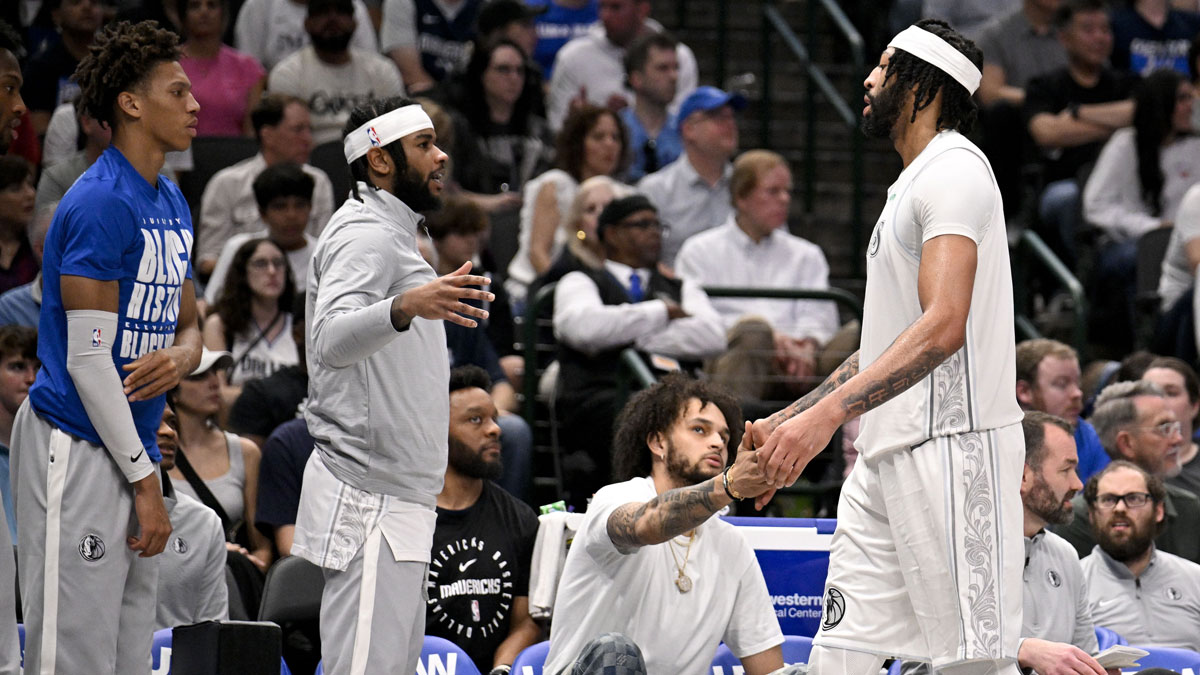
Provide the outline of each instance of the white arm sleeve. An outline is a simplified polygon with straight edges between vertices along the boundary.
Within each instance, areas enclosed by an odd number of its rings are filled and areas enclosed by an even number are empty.
[[[88,416],[105,447],[129,482],[135,482],[149,475],[154,469],[137,432],[131,411],[112,357],[112,343],[117,333],[117,317],[116,313],[94,310],[68,310],[67,315],[67,350],[66,367]]]

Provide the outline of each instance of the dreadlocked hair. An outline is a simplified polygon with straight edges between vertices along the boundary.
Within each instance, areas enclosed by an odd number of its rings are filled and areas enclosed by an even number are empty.
[[[89,52],[78,65],[74,77],[80,87],[79,107],[86,114],[113,129],[117,118],[116,101],[119,94],[141,85],[159,63],[177,61],[181,55],[176,34],[161,28],[156,21],[144,21],[134,24],[127,21],[121,21],[103,28],[89,47]]]
[[[1184,80],[1182,75],[1171,69],[1161,69],[1153,72],[1143,79],[1134,94],[1135,108],[1133,123],[1137,156],[1137,172],[1141,190],[1141,198],[1155,217],[1161,216],[1162,204],[1161,197],[1165,179],[1161,166],[1161,149],[1165,141],[1173,132],[1173,118],[1179,86]]]
[[[889,62],[884,83],[895,76],[896,84],[906,89],[915,88],[912,113],[909,123],[915,122],[917,113],[931,104],[939,92],[943,93],[942,105],[937,122],[937,128],[955,130],[963,134],[970,133],[976,122],[978,109],[969,92],[948,74],[935,66],[897,47]],[[935,35],[953,47],[965,56],[978,68],[982,68],[983,59],[982,53],[975,44],[955,31],[945,22],[934,19],[919,20],[915,25]]]
[[[25,52],[22,40],[20,36],[13,27],[3,20],[0,20],[0,50],[6,50],[11,53],[20,61],[24,58]]]
[[[351,112],[343,129],[343,139],[364,124],[380,116],[406,106],[418,103],[412,99],[401,96],[373,99],[363,104],[357,105]],[[358,182],[363,182],[370,186],[369,171],[366,154],[349,163],[348,169],[352,179],[351,183],[353,196],[361,201],[357,186]],[[403,173],[407,168],[407,159],[400,140],[398,139],[381,148],[391,156],[399,172]]]

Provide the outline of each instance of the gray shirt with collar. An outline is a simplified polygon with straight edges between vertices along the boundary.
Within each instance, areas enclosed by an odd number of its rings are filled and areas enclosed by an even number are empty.
[[[226,555],[225,537],[219,517],[212,509],[188,495],[177,493],[163,497],[173,529],[159,561],[155,630],[207,621],[228,619],[228,590],[225,577]]]
[[[1026,561],[1023,576],[1023,622],[1021,634],[1023,638],[1033,637],[1051,641],[1071,644],[1093,655],[1099,650],[1088,600],[1088,592],[1080,562],[1073,547],[1062,538],[1044,530],[1031,537],[1025,537]]]
[[[334,214],[315,247],[308,278],[306,351],[310,383],[305,418],[325,466],[339,481],[358,489],[433,508],[442,486],[447,457],[449,360],[443,323],[415,317],[405,330],[397,332],[391,322],[391,298],[436,279],[435,272],[417,250],[417,234],[422,218],[392,194],[357,183],[361,201],[350,197]]]
[[[1112,629],[1124,637],[1132,645],[1169,647],[1200,650],[1200,565],[1159,550],[1152,543],[1150,564],[1139,577],[1135,577],[1126,565],[1115,560],[1098,546],[1081,562],[1087,584],[1090,608],[1096,624]]]
[[[660,219],[671,227],[669,233],[664,237],[660,259],[668,265],[673,266],[675,258],[684,241],[692,235],[721,225],[734,214],[729,191],[733,165],[727,163],[721,176],[715,185],[711,186],[699,175],[689,160],[686,151],[680,157],[660,170],[643,178],[637,185],[638,190],[646,195],[656,207]]]

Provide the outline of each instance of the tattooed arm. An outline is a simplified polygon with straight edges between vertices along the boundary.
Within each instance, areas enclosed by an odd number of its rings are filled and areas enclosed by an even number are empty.
[[[644,503],[630,503],[617,507],[607,519],[607,533],[620,553],[631,553],[643,546],[663,543],[700,525],[733,500],[724,491],[721,475],[698,484],[669,490]],[[741,496],[754,497],[765,491],[768,485],[756,459],[748,427],[735,461],[728,471],[732,490]]]
[[[757,455],[767,477],[778,487],[793,483],[807,463],[824,447],[840,425],[894,398],[928,375],[935,368],[964,344],[977,260],[977,245],[965,236],[943,235],[924,243],[918,277],[918,293],[923,313],[870,365],[837,384],[831,384],[833,376],[821,387],[832,387],[824,396],[807,402],[808,396],[770,418],[777,425]]]

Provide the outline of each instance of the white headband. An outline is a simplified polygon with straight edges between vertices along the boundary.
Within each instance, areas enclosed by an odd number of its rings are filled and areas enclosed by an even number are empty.
[[[351,163],[366,154],[371,147],[383,147],[402,137],[423,129],[432,129],[434,124],[419,104],[411,104],[386,113],[369,121],[348,134],[344,140],[344,152],[347,162]]]
[[[916,26],[910,26],[896,35],[889,43],[887,47],[902,49],[936,67],[952,77],[972,94],[977,90],[981,79],[981,72],[965,55],[934,34]]]

